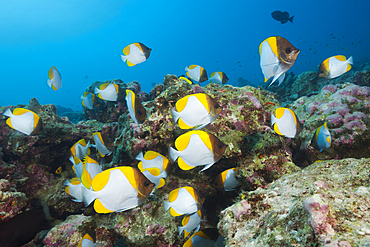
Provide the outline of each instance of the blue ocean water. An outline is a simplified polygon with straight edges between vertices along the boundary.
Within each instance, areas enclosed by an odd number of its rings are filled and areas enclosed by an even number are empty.
[[[368,12],[370,2],[366,0],[348,2],[335,0],[287,1],[223,1],[219,0],[209,1],[148,1],[80,0],[82,1],[60,0],[49,1],[43,0],[15,0],[1,1],[0,16],[0,74],[1,90],[0,105],[28,104],[30,99],[36,97],[41,104],[54,104],[78,110],[82,110],[80,97],[87,87],[97,80],[121,79],[126,83],[135,80],[139,81],[144,91],[149,92],[153,83],[161,83],[166,74],[180,75],[185,73],[184,67],[195,63],[203,66],[208,72],[223,71],[228,75],[230,84],[237,85],[237,80],[241,77],[256,85],[263,82],[263,76],[259,64],[258,48],[260,43],[270,36],[278,35],[286,38],[301,52],[296,62],[290,71],[298,74],[308,70],[317,70],[321,62],[328,57],[335,55],[353,56],[355,65],[370,60],[369,33],[370,20]],[[133,67],[129,67],[119,59],[123,48],[133,42],[141,42],[153,49],[148,60]],[[51,66],[56,66],[62,76],[63,87],[56,91],[51,90],[46,83],[48,72]],[[294,16],[294,23],[282,24],[271,17],[271,13],[276,10],[287,11]]]

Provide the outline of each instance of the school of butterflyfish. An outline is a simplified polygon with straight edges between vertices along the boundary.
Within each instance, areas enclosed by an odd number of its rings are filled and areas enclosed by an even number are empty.
[[[217,120],[222,108],[211,96],[204,93],[194,93],[178,99],[175,105],[171,110],[173,120],[180,128],[188,131],[177,137],[173,147],[168,148],[169,159],[164,155],[154,151],[141,152],[137,154],[138,168],[134,168],[130,166],[121,166],[103,170],[100,161],[113,154],[113,143],[112,139],[100,132],[93,133],[92,139],[94,144],[82,139],[77,142],[70,148],[72,168],[76,176],[69,180],[65,180],[65,190],[71,197],[73,201],[82,202],[87,206],[91,204],[97,213],[108,213],[125,211],[139,206],[151,195],[153,191],[164,186],[169,170],[171,162],[177,161],[179,168],[185,172],[198,167],[202,167],[201,172],[212,167],[216,162],[222,158],[227,146],[214,135],[200,129]],[[190,186],[184,186],[171,191],[164,203],[164,209],[174,217],[183,217],[182,224],[178,229],[180,237],[183,232],[185,238],[194,231],[183,246],[223,246],[223,240],[215,228],[211,228],[200,230],[201,223],[205,221],[202,211],[202,206],[205,200],[198,191]],[[271,79],[270,86],[277,80],[280,84],[284,80],[285,74],[294,64],[300,52],[285,38],[278,36],[272,36],[262,41],[259,47],[260,63],[265,82]],[[139,98],[130,90],[123,90],[115,83],[105,83],[94,88],[94,92],[85,92],[81,97],[81,103],[87,109],[93,109],[99,106],[96,98],[106,101],[120,101],[125,99],[130,118],[139,126],[145,122],[147,114]],[[12,112],[9,108],[2,114],[7,117],[6,123],[12,128],[26,135],[34,135],[43,134],[42,119],[35,113],[25,108],[15,108]],[[287,138],[297,138],[302,128],[301,123],[296,115],[291,109],[278,107],[271,114],[271,126],[276,133]],[[326,59],[320,64],[318,76],[328,79],[336,78],[350,70],[353,63],[352,57],[347,58],[341,54]],[[209,79],[205,69],[199,65],[190,65],[185,67],[186,75],[178,78],[190,84],[209,81],[220,85],[225,84],[229,79],[225,73],[219,71],[213,72]],[[120,59],[130,67],[146,61],[149,57],[152,49],[141,43],[132,43],[124,48]],[[236,177],[237,168],[229,168],[215,177],[213,186],[224,191],[234,191],[240,184]],[[310,145],[321,152],[331,147],[331,134],[325,122],[314,131]],[[57,91],[62,85],[61,75],[55,66],[52,66],[48,73],[47,85]],[[79,246],[98,246],[91,233],[87,233],[81,241]]]

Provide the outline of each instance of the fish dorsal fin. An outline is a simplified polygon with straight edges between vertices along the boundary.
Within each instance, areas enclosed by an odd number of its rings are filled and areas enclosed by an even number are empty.
[[[188,192],[194,199],[195,200],[198,202],[198,195],[195,189],[189,186],[185,186],[187,187],[184,187]]]
[[[80,179],[77,177],[75,177],[71,179],[70,183],[73,185],[77,185],[81,183]]]
[[[149,171],[152,175],[157,177],[158,176],[161,174],[161,170],[160,169],[156,167],[151,167],[153,168],[144,169],[147,171]]]
[[[276,109],[275,115],[276,113],[276,118],[279,119],[283,116],[286,108],[280,108]]]
[[[136,181],[135,171],[132,167],[126,166],[121,166],[123,167],[118,167],[114,169],[119,169],[126,177],[130,183],[133,188],[136,189],[138,188],[138,185]]]
[[[196,97],[202,104],[206,109],[208,112],[209,114],[209,106],[207,98],[207,95],[203,93],[198,93],[194,95],[196,96]]]
[[[94,203],[94,208],[97,213],[111,213],[115,211],[113,211],[108,209],[101,203],[99,199],[96,199]]]
[[[85,147],[87,145],[85,139],[83,138],[79,140],[78,143],[83,146]]]
[[[188,102],[188,100],[191,95],[187,95],[189,96],[186,96],[177,101],[175,106],[177,111],[179,112],[183,111],[186,106]]]
[[[83,170],[81,176],[81,181],[84,186],[89,189],[91,188],[92,184],[92,180],[90,175],[86,168],[86,163],[84,163],[83,166]]]
[[[199,130],[192,130],[194,131],[190,131],[180,136],[176,139],[175,144],[176,148],[180,151],[183,151],[188,146],[190,139],[192,135],[198,135],[206,146],[211,150],[212,150],[212,145],[209,138],[208,134],[206,132]]]
[[[218,72],[212,72],[210,77],[212,77],[210,78],[214,77],[214,75]]]
[[[160,154],[154,151],[147,151],[144,156],[144,159],[147,160],[152,160],[158,157],[159,155],[160,157]]]
[[[186,163],[185,162],[180,156],[178,159],[178,166],[183,170],[190,170],[194,168],[194,166],[190,166]]]
[[[174,202],[176,199],[178,195],[179,191],[179,189],[174,189],[176,190],[172,190],[169,194],[168,199],[170,203]]]
[[[194,69],[199,65],[190,65],[189,68],[190,70]]]
[[[119,86],[116,84],[112,84],[114,87],[117,93],[119,92]]]
[[[94,178],[92,182],[92,187],[93,191],[99,191],[103,189],[106,185],[108,183],[110,175],[110,170],[106,170],[102,172],[97,174]]]
[[[185,123],[182,119],[181,116],[178,121],[178,124],[181,129],[190,129],[194,127],[195,126],[190,126]]]
[[[345,56],[341,55],[335,55],[337,56],[333,56],[340,61],[346,61],[347,60]]]
[[[138,42],[133,44],[137,47],[144,53],[144,51],[141,43]]]
[[[123,54],[127,56],[128,55],[130,54],[130,45],[126,46],[123,50]]]
[[[13,111],[13,115],[22,115],[28,112],[32,112],[33,113],[32,111],[22,108],[15,108]]]
[[[227,174],[229,170],[230,169],[226,170],[225,171],[221,173],[221,178],[223,183],[225,183]]]
[[[165,184],[165,180],[162,178],[161,178],[159,183],[157,187],[158,188],[160,188],[164,186]]]
[[[103,83],[105,84],[101,84],[99,87],[100,90],[102,90],[106,89],[109,85],[111,83]]]
[[[183,219],[182,221],[182,225],[185,226],[188,224],[190,217],[190,215],[186,215]]]

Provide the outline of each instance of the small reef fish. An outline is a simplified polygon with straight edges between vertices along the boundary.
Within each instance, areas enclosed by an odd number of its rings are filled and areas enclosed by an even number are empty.
[[[201,210],[198,210],[198,211],[190,215],[185,215],[182,221],[182,226],[180,227],[178,227],[179,235],[180,237],[183,231],[184,233],[184,238],[186,238],[191,231],[195,229],[196,232],[199,231],[200,226],[201,222],[203,222],[206,220],[202,220],[202,217]]]
[[[314,133],[313,137],[311,141],[311,145],[315,148],[319,150],[321,152],[331,147],[331,135],[329,130],[327,126],[327,122],[325,122],[325,123],[316,129]]]
[[[220,235],[219,234],[217,228],[207,228],[194,233],[184,244],[183,247],[223,247],[225,246],[223,242],[224,238]]]
[[[345,56],[341,55],[336,55],[338,56],[333,56],[329,58],[328,58],[322,62],[319,68],[319,77],[323,77],[327,79],[332,79],[338,77],[347,72],[352,68],[353,60],[352,56],[347,59],[346,58]]]
[[[147,60],[148,59],[152,49],[148,48],[148,47],[141,43],[137,42],[138,43],[133,43],[127,46],[123,49],[123,54],[125,55],[121,55],[121,59],[124,63],[125,62],[127,61],[127,65],[130,66],[130,67],[143,62]]]
[[[294,64],[300,51],[300,50],[296,48],[286,39],[282,37],[278,36],[273,36],[266,39],[261,43],[259,47],[260,61],[260,65],[266,82],[269,78],[273,77],[273,79],[269,86],[271,86],[278,78],[279,84],[285,79],[285,74]]]
[[[176,102],[175,109],[171,109],[173,120],[174,118],[175,123],[178,122],[180,129],[188,129],[193,128],[196,126],[200,126],[196,129],[199,129],[207,125],[212,122],[217,118],[220,113],[222,109],[220,105],[210,96],[203,93],[194,94],[188,95],[180,99]]]
[[[84,92],[84,93],[81,97],[81,103],[85,108],[89,109],[93,109],[98,106],[96,104],[96,99],[94,94],[90,92]]]
[[[146,115],[146,111],[144,107],[142,105],[140,99],[136,96],[134,92],[130,90],[126,90],[126,101],[130,116],[133,121],[137,124],[142,124],[145,120],[147,116]]]
[[[47,82],[48,86],[52,88],[54,91],[62,87],[62,81],[61,76],[59,72],[56,68],[57,67],[52,66],[49,71],[48,73],[48,77]]]
[[[120,212],[134,208],[142,204],[150,194],[155,185],[148,180],[138,169],[126,166],[122,166],[114,168],[108,169],[96,175],[92,181],[92,186],[90,190],[84,190],[84,202],[86,206],[90,204],[94,201],[93,207],[97,213],[103,213]]]
[[[202,206],[205,198],[201,198],[198,192],[193,188],[189,186],[184,186],[186,187],[181,187],[173,190],[169,193],[168,200],[170,201],[164,201],[164,207],[166,211],[170,210],[170,214],[174,217],[179,216],[186,214],[192,214],[198,211]]]
[[[77,177],[74,178],[70,180],[67,179],[63,184],[66,185],[65,190],[66,193],[74,198],[73,201],[78,202],[83,202],[83,190],[87,190],[86,189],[79,178]]]
[[[216,188],[223,189],[226,191],[233,191],[240,184],[236,179],[234,175],[236,170],[235,168],[230,168],[217,175],[214,182]]]
[[[275,110],[275,117],[273,112],[271,112],[271,125],[277,134],[290,138],[295,138],[301,132],[302,128],[298,119],[298,118],[295,113],[291,110],[287,108],[284,108],[280,107]]]
[[[286,12],[278,11],[278,10],[271,13],[272,18],[276,20],[281,22],[281,24],[284,24],[288,22],[289,20],[292,24],[293,22],[294,15],[290,17],[289,13],[285,11]]]
[[[43,130],[42,121],[40,117],[35,113],[29,110],[22,108],[15,108],[12,113],[9,108],[2,114],[5,116],[9,117],[6,121],[6,122],[10,127],[27,135],[34,135],[41,134]]]
[[[178,163],[179,167],[183,170],[189,170],[194,168],[198,166],[206,166],[199,172],[201,172],[209,168],[221,158],[226,149],[226,145],[220,141],[217,137],[213,135],[200,130],[194,130],[186,133],[178,137],[175,142],[175,146],[177,150],[171,147],[169,149],[169,153],[173,162],[178,158]]]
[[[90,145],[94,147],[95,147],[101,157],[108,156],[111,154],[112,154],[113,144],[113,140],[104,135],[99,132],[95,132],[94,134],[93,132],[93,137],[95,144],[96,145]]]
[[[207,81],[208,79],[207,73],[205,69],[202,67],[198,65],[190,65],[190,66],[185,68],[186,74],[189,78],[199,83],[202,82]]]
[[[90,140],[87,144],[85,140],[86,139],[81,139],[73,145],[70,149],[71,152],[73,156],[79,158],[77,159],[83,160],[86,154],[90,155],[90,150],[89,148],[90,144]]]
[[[142,151],[137,155],[136,159],[140,161],[138,165],[139,170],[153,183],[155,184],[155,188],[159,188],[163,186],[165,182],[163,178],[167,178],[167,171],[169,168],[169,160],[164,156],[154,151],[147,151],[144,156]]]
[[[182,80],[183,80],[189,83],[189,84],[193,84],[190,80],[183,76],[181,76],[177,79]]]
[[[225,73],[223,72],[213,72],[212,74],[211,72],[211,76],[210,79],[209,79],[211,83],[221,84],[225,84],[229,79]]]
[[[95,234],[94,232],[87,232],[82,239],[77,247],[94,247],[103,246],[102,244],[98,243],[96,243],[96,239]]]
[[[94,92],[98,97],[106,101],[118,101],[121,97],[121,91],[120,87],[116,84],[112,83],[104,83],[99,86],[99,88],[95,87]]]
[[[95,176],[102,172],[102,170],[100,164],[95,160],[90,157],[91,156],[86,155],[82,163],[83,165],[83,167],[81,177],[81,181],[84,186],[88,189],[90,189],[92,185],[92,181]]]

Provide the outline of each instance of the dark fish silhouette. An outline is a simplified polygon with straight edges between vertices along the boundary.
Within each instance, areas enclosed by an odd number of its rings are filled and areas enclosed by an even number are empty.
[[[289,21],[292,23],[293,23],[293,20],[294,16],[290,17],[289,13],[285,11],[286,12],[278,11],[279,10],[272,12],[271,15],[273,18],[274,19],[281,22],[281,24],[284,24]]]

